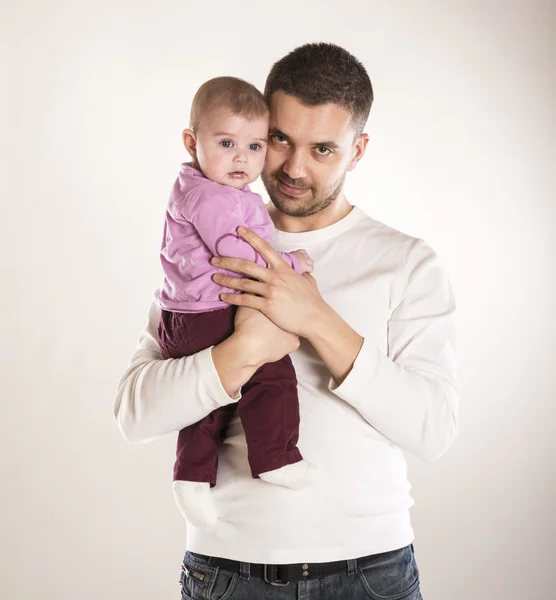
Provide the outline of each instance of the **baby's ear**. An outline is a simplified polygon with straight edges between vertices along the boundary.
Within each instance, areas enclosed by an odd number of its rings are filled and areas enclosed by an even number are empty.
[[[196,159],[196,137],[194,131],[191,129],[185,129],[182,133],[182,137],[184,145],[186,149],[192,158],[192,159]]]

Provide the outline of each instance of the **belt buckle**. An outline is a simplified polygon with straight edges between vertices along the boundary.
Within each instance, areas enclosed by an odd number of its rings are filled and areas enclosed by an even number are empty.
[[[287,582],[279,580],[278,580],[273,577],[273,581],[268,580],[268,565],[264,563],[264,580],[271,585],[277,587],[284,587],[288,585],[289,585],[289,581]],[[277,568],[276,565],[270,565],[273,571],[277,572]]]

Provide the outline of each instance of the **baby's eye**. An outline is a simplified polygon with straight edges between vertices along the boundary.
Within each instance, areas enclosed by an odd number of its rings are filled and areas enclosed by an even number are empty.
[[[231,148],[232,146],[233,145],[231,140],[222,140],[220,143],[220,145],[226,148]]]
[[[253,151],[259,150],[261,147],[261,145],[257,143],[252,143],[254,144],[250,144],[249,149]]]

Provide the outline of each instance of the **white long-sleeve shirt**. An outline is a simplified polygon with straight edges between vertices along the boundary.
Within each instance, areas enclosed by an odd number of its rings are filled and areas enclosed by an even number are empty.
[[[453,443],[458,431],[458,397],[455,368],[454,300],[449,280],[434,251],[424,243],[378,222],[355,206],[347,216],[326,228],[300,233],[276,231],[271,245],[284,253],[303,247],[315,261],[314,275],[324,300],[365,339],[351,371],[338,387],[324,363],[306,339],[291,356],[297,373],[300,408],[299,447],[304,457],[319,469],[316,484],[298,492],[251,478],[244,434],[238,417],[230,426],[220,453],[217,486],[211,490],[220,518],[215,526],[203,529],[187,526],[187,549],[198,553],[258,563],[322,562],[340,560],[397,549],[414,541],[408,509],[413,505],[403,449],[427,461],[435,461]],[[153,301],[147,326],[140,336],[138,347],[121,381],[115,405],[115,415],[125,438],[140,443],[195,423],[216,408],[238,400],[226,395],[213,363],[210,348],[186,358],[162,360],[157,341],[159,310]]]

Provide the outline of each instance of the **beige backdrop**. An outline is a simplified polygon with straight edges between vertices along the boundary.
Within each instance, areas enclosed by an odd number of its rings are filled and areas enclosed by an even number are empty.
[[[412,511],[425,600],[545,600],[554,593],[556,366],[555,274],[556,62],[556,4],[548,0],[362,1],[239,0],[232,2],[22,0],[2,3],[1,185],[2,189],[2,396],[0,420],[1,508],[0,597],[11,600],[178,599],[177,581],[186,532],[171,496],[174,435],[139,447],[124,442],[111,415],[115,389],[146,318],[152,292],[160,280],[158,253],[167,194],[184,154],[179,142],[194,91],[205,79],[222,74],[239,75],[262,87],[271,63],[303,42],[321,40],[343,44],[366,64],[377,95],[367,130],[371,137],[368,153],[348,182],[348,198],[374,217],[431,243],[449,266],[459,305],[462,428],[458,443],[435,465],[408,458],[416,505]]]

